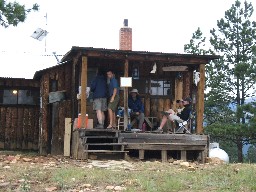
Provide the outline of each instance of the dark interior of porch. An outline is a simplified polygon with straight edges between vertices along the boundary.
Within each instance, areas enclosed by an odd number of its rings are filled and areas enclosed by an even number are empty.
[[[132,78],[132,87],[128,89],[128,93],[133,88],[138,89],[140,97],[144,105],[145,111],[145,117],[150,117],[150,125],[145,121],[147,128],[147,132],[156,129],[160,124],[162,116],[160,112],[176,107],[176,99],[181,99],[188,96],[193,98],[192,108],[195,114],[196,108],[196,102],[197,86],[193,84],[193,71],[198,69],[199,65],[178,65],[187,69],[184,71],[164,71],[163,68],[166,67],[175,66],[175,64],[156,63],[157,69],[155,73],[151,73],[153,67],[155,63],[151,61],[129,61],[129,67],[128,76]],[[124,64],[123,60],[109,59],[95,58],[88,58],[87,81],[87,87],[89,87],[99,68],[104,71],[111,69],[115,74],[116,79],[120,82],[120,77],[124,77]],[[91,93],[88,99],[87,97],[87,104],[86,109],[89,119],[93,119],[93,126],[95,127],[97,123],[96,113],[93,109],[92,100],[92,95]],[[77,85],[76,89],[78,90],[81,85],[81,65],[77,67],[78,72]],[[124,88],[120,88],[120,99],[119,106],[124,108]],[[81,114],[81,100],[77,100],[77,111],[74,115],[76,118],[80,112]],[[191,127],[195,133],[196,122],[194,117]],[[166,128],[173,129],[175,125],[174,123],[168,123]],[[106,125],[108,120],[107,118],[105,123]]]

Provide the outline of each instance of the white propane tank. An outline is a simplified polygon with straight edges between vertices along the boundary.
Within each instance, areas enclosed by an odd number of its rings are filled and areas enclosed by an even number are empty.
[[[209,156],[210,158],[215,157],[216,157],[222,160],[227,163],[229,163],[229,157],[227,153],[222,149],[219,148],[219,143],[210,143]]]

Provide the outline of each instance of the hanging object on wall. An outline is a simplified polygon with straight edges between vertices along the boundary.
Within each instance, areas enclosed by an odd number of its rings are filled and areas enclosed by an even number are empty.
[[[149,73],[156,73],[157,67],[156,63],[155,61],[152,71]]]
[[[193,76],[194,83],[197,87],[197,85],[200,80],[200,72],[198,72],[195,70],[194,69]]]
[[[138,66],[134,66],[132,70],[132,75],[133,79],[139,79],[139,67]]]

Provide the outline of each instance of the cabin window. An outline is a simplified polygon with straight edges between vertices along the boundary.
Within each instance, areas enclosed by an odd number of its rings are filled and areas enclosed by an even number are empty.
[[[33,90],[25,90],[11,89],[7,89],[5,90],[0,90],[0,104],[7,105],[18,105],[16,104],[25,105],[38,105],[39,103],[39,91]]]
[[[150,83],[150,94],[153,95],[165,96],[172,95],[171,88],[171,81],[165,80],[151,80]]]
[[[50,92],[54,92],[58,91],[58,81],[54,79],[50,79]]]

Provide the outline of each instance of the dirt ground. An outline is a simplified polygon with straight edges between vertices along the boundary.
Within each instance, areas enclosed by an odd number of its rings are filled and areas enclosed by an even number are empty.
[[[256,166],[247,164],[225,164],[218,159],[208,159],[208,163],[204,164],[200,164],[197,162],[185,162],[173,159],[169,159],[169,163],[163,163],[157,160],[143,161],[136,159],[131,159],[130,161],[118,160],[94,160],[82,161],[65,158],[61,156],[39,156],[35,154],[24,154],[5,152],[0,152],[0,191],[68,191],[73,192],[96,191],[190,191],[252,191],[256,190],[255,178],[256,172]]]

